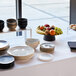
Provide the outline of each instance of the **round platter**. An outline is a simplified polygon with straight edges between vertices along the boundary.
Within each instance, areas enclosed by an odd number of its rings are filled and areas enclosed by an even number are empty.
[[[7,52],[8,54],[14,56],[16,58],[14,59],[21,60],[26,60],[31,59],[34,55],[34,49],[28,46],[15,46],[17,47],[10,48]]]
[[[53,59],[53,55],[48,53],[40,53],[38,57],[39,60],[44,61],[49,61]]]
[[[6,69],[10,68],[14,66],[14,61],[15,61],[14,57],[10,56],[0,56],[0,69]]]
[[[8,49],[9,45],[7,41],[3,40],[0,40],[0,49],[1,51],[4,50]]]

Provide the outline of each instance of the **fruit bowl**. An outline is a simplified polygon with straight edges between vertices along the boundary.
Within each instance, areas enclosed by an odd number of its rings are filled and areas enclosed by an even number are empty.
[[[38,26],[36,30],[37,33],[43,35],[44,35],[44,40],[49,41],[55,41],[55,35],[60,35],[64,33],[62,32],[61,28],[57,27],[53,26],[55,25],[50,26],[49,24],[46,24],[42,26]]]
[[[71,29],[76,31],[76,24],[71,24],[70,26],[70,30]]]

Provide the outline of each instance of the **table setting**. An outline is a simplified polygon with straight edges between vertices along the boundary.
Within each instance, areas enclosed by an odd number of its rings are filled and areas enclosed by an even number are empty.
[[[22,44],[18,45],[14,46],[15,47],[10,47],[10,43],[9,43],[6,41],[1,40],[3,41],[4,44],[5,42],[8,44],[1,49],[4,49],[4,52],[6,49],[6,53],[0,56],[2,56],[1,59],[2,57],[5,58],[3,57],[7,58],[5,57],[9,58],[9,56],[12,56],[10,58],[14,58],[13,62],[10,62],[14,64],[13,65],[12,67],[4,68],[4,65],[3,68],[1,66],[0,70],[1,69],[8,69],[16,67],[14,66],[20,63],[23,64],[27,65],[25,64],[30,62],[32,63],[30,63],[31,65],[34,60],[34,58],[40,62],[48,62],[53,60],[54,56],[55,44],[54,44],[50,42],[56,41],[55,36],[63,34],[63,32],[61,28],[57,27],[55,27],[54,25],[44,24],[46,25],[39,26],[36,28],[36,32],[37,34],[44,35],[43,39],[44,41],[45,42],[41,42],[41,40],[37,38],[34,38],[30,36],[28,39],[26,35],[26,38],[24,42],[25,45],[20,45]],[[27,20],[26,20],[23,18],[24,19],[20,19],[18,21],[18,25],[20,24],[21,25],[23,26],[21,26],[19,26],[20,28],[21,29],[28,27],[26,26],[24,28],[23,24],[24,26],[24,23],[23,22],[24,22],[28,23],[27,22]],[[7,59],[5,63],[7,63],[5,65],[8,65],[7,60],[10,60],[8,59]],[[10,27],[9,30],[11,31]],[[20,20],[22,20],[24,21],[22,22],[22,21]],[[26,33],[27,33],[27,32],[25,29]],[[20,61],[19,62],[19,63],[16,62]],[[9,21],[12,19],[8,20]],[[22,25],[21,23],[23,23]],[[14,27],[13,29],[15,29]],[[38,52],[37,50],[38,48]],[[28,24],[25,24],[26,25]]]

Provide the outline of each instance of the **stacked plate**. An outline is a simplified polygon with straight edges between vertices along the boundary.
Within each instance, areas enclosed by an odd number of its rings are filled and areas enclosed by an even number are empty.
[[[0,56],[0,69],[8,69],[13,67],[14,65],[14,61],[15,61],[14,57],[10,56]]]
[[[6,51],[9,47],[9,45],[7,41],[1,40],[0,41],[0,55],[2,55],[6,53]]]
[[[34,49],[28,46],[15,46],[17,47],[10,48],[7,52],[8,54],[14,56],[16,60],[27,60],[31,59],[34,55]]]
[[[1,40],[0,41],[0,51],[8,49],[9,45],[7,41]]]

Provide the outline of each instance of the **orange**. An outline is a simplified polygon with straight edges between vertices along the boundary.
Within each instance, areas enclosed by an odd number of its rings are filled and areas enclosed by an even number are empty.
[[[50,30],[50,35],[55,35],[55,30]]]
[[[41,25],[40,30],[43,30],[45,28],[42,26]]]

